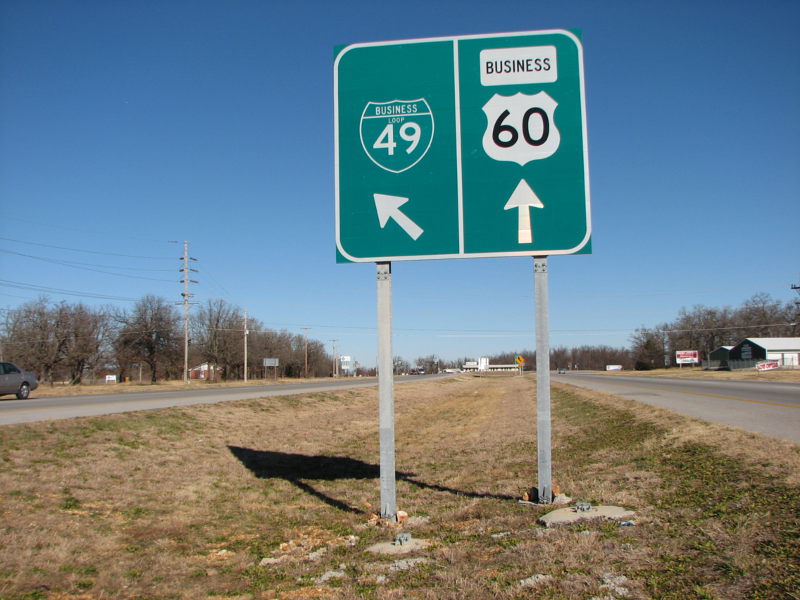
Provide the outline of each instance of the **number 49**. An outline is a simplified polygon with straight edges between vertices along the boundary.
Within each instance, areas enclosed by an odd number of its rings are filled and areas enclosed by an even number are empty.
[[[410,143],[405,149],[406,154],[411,154],[419,143],[421,136],[421,128],[416,122],[405,122],[399,128],[399,137],[404,141]],[[389,123],[382,131],[373,145],[375,149],[385,148],[390,156],[393,156],[398,143],[395,142],[394,127],[394,123]]]

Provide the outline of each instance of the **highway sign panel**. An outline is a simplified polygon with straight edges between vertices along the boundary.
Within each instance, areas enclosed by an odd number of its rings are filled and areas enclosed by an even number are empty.
[[[535,32],[411,40],[348,45],[337,52],[334,69],[336,208],[337,261],[342,262],[379,262],[418,259],[567,254],[591,252],[591,226],[582,46],[575,34],[561,29]]]

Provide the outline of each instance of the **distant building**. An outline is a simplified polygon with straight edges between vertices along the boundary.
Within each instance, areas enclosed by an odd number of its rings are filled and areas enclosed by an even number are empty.
[[[721,346],[709,354],[709,360],[706,366],[709,369],[727,369],[731,350],[734,346]]]
[[[743,340],[729,350],[729,363],[732,368],[744,368],[743,363],[752,362],[754,363],[761,360],[776,360],[784,367],[800,367],[800,337],[787,337],[785,338],[748,338]]]
[[[204,363],[191,369],[190,370],[190,379],[197,380],[215,380],[219,374],[221,370],[218,366],[207,363]]]
[[[466,361],[462,367],[462,371],[467,372],[482,372],[505,371],[518,371],[519,369],[518,365],[514,364],[496,365],[490,365],[488,357],[480,357],[478,361]]]

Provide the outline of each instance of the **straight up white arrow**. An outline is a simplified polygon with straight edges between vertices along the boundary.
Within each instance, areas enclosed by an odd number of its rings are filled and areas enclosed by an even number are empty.
[[[522,244],[527,243],[532,243],[533,239],[532,232],[530,211],[530,207],[544,208],[544,205],[525,180],[522,178],[504,207],[505,210],[514,208],[518,208],[518,243]]]
[[[417,240],[424,230],[420,227],[398,208],[408,202],[410,198],[374,193],[374,199],[381,229],[384,228],[390,218],[394,219],[397,224],[414,240]]]

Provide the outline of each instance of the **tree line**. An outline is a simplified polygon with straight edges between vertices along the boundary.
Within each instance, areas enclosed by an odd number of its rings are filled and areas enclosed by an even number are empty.
[[[0,328],[0,357],[34,371],[46,382],[63,381],[75,384],[107,374],[116,374],[120,381],[145,377],[154,383],[160,379],[182,379],[184,355],[183,319],[173,302],[148,294],[128,309],[110,307],[92,308],[81,303],[53,302],[44,297],[7,311]],[[736,308],[695,306],[691,309],[681,308],[675,321],[635,330],[629,348],[615,348],[604,345],[550,348],[550,368],[602,370],[608,365],[620,365],[626,369],[648,369],[671,365],[676,350],[698,350],[703,357],[722,345],[734,345],[747,337],[800,337],[800,308],[797,303],[775,301],[769,294],[757,294]],[[244,311],[222,299],[212,299],[197,307],[189,317],[189,368],[204,364],[214,365],[214,379],[242,379],[244,375]],[[283,330],[267,329],[258,319],[248,319],[248,373],[255,378],[264,373],[263,358],[278,358],[278,377],[302,377],[308,368],[309,377],[328,376],[333,370],[333,359],[322,342]],[[472,358],[443,361],[435,355],[427,355],[410,363],[401,357],[394,357],[395,373],[411,372],[415,368],[429,373],[448,368],[459,368]],[[535,352],[525,349],[488,356],[491,364],[513,364],[517,355],[525,357],[525,370],[535,370]]]
[[[89,307],[81,303],[53,302],[44,297],[7,311],[0,330],[0,357],[34,371],[45,382],[66,381],[72,384],[82,383],[85,378],[116,374],[120,381],[144,376],[153,383],[161,379],[182,379],[184,363],[184,339],[183,318],[173,303],[161,297],[146,294],[129,309],[110,307]],[[215,366],[214,377],[223,380],[244,378],[244,313],[240,308],[220,299],[213,299],[199,306],[189,317],[189,368],[205,363]],[[263,373],[263,358],[278,358],[278,376],[299,377],[305,374],[307,361],[308,377],[329,375],[333,368],[333,357],[327,353],[322,342],[289,332],[269,329],[256,319],[247,319],[248,367],[250,377]]]
[[[605,345],[570,347],[558,346],[550,349],[550,355],[549,366],[551,370],[562,368],[572,370],[604,370],[607,365],[620,365],[627,370],[633,368],[634,363],[629,348],[616,348]],[[536,364],[536,352],[528,349],[523,349],[517,352],[508,352],[496,354],[489,357],[490,364],[499,364],[514,365],[516,356],[521,356],[525,359],[524,370],[529,371],[535,370]]]
[[[685,350],[699,350],[702,357],[707,358],[709,353],[722,346],[732,346],[746,338],[763,337],[800,337],[800,305],[795,302],[781,302],[774,299],[768,294],[760,293],[747,300],[739,307],[714,308],[698,305],[691,309],[681,308],[675,320],[651,328],[641,327],[631,337],[631,354],[636,369],[649,369],[667,366],[672,362],[676,351]]]
[[[764,337],[800,337],[800,302],[778,302],[767,293],[758,293],[738,307],[715,308],[698,305],[690,309],[680,308],[677,319],[650,328],[641,326],[631,335],[629,348],[614,348],[606,346],[553,347],[550,353],[550,368],[602,370],[607,365],[619,365],[626,369],[646,370],[674,366],[675,352],[681,350],[698,350],[702,359],[721,346],[733,346],[745,338]],[[536,352],[524,349],[514,352],[504,352],[489,357],[491,364],[514,364],[515,356],[520,355],[525,358],[525,370],[535,370]]]

